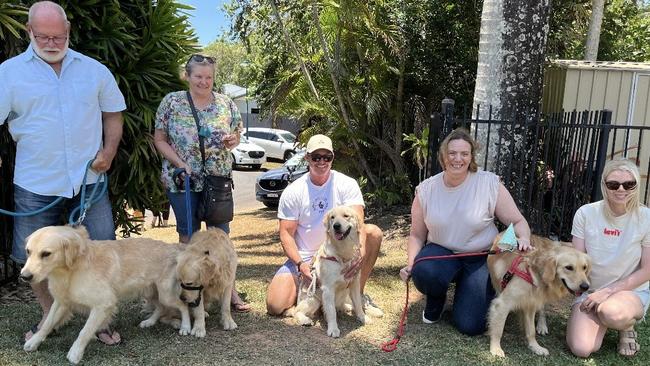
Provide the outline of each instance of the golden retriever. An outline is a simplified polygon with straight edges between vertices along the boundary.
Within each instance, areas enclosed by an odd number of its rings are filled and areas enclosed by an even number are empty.
[[[205,325],[206,310],[216,299],[220,304],[220,312],[223,329],[228,330],[236,329],[237,325],[233,319],[230,311],[231,295],[234,284],[237,266],[237,256],[233,245],[229,237],[222,229],[212,228],[207,230],[194,233],[186,249],[179,254],[175,273],[179,282],[174,288],[180,288],[179,298],[191,307],[194,323],[191,334],[202,337],[206,334]]]
[[[508,252],[489,256],[487,262],[493,286],[499,295],[492,301],[489,313],[490,352],[496,356],[505,357],[500,343],[506,319],[510,311],[519,310],[523,313],[522,320],[529,349],[538,355],[549,355],[548,350],[538,344],[536,340],[534,323],[535,313],[540,311],[537,327],[538,332],[543,335],[548,332],[543,308],[545,304],[555,301],[570,294],[579,295],[590,287],[589,276],[591,265],[590,259],[586,254],[575,249],[568,245],[563,245],[553,241],[533,235],[530,242],[535,248],[526,253]],[[501,289],[501,282],[512,263],[520,255],[524,256],[518,268],[524,272],[527,267],[532,278],[532,284],[518,276],[513,276],[504,289]],[[495,238],[492,248],[495,251],[502,234]]]
[[[151,289],[163,275],[165,263],[175,258],[178,252],[178,246],[151,239],[139,238],[115,241],[94,241],[89,239],[86,229],[82,227],[75,228],[67,226],[51,226],[37,230],[27,239],[26,250],[28,257],[20,275],[23,280],[37,283],[47,279],[49,290],[54,300],[53,304],[41,328],[24,345],[24,351],[35,351],[54,328],[58,328],[71,318],[73,313],[89,313],[88,318],[78,337],[67,354],[67,358],[71,363],[76,364],[81,361],[88,342],[94,338],[97,331],[106,327],[110,322],[120,300],[136,297]],[[168,306],[176,306],[182,314],[188,333],[189,331],[189,310],[180,300],[164,304]]]
[[[342,271],[353,261],[359,257],[360,253],[359,233],[362,228],[357,212],[352,208],[345,206],[340,206],[332,209],[325,215],[324,222],[328,236],[315,255],[312,264],[312,282],[301,281],[299,290],[297,306],[289,310],[286,314],[293,316],[297,323],[303,325],[313,325],[313,315],[322,307],[328,326],[327,335],[333,337],[340,337],[340,332],[337,322],[337,309],[344,309],[349,295],[355,316],[364,324],[371,324],[371,319],[364,311],[360,286],[360,280],[359,273],[349,280],[345,279]],[[383,313],[369,314],[380,318]]]

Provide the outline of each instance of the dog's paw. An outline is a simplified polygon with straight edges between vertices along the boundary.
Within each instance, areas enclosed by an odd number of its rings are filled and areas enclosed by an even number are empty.
[[[206,331],[205,327],[197,327],[195,326],[191,331],[191,335],[192,335],[196,337],[201,338],[205,337],[206,333]]]
[[[156,324],[156,321],[151,319],[147,319],[142,321],[141,321],[139,325],[140,328],[147,328],[152,326]]]
[[[384,314],[382,310],[378,308],[374,307],[366,307],[364,310],[366,314],[376,318],[379,318],[383,317]]]
[[[340,331],[338,327],[328,327],[327,334],[327,335],[331,337],[336,338],[340,337]]]
[[[40,344],[40,343],[35,336],[33,336],[27,341],[26,341],[23,347],[24,351],[29,352],[36,351],[38,348]]]
[[[188,335],[191,333],[191,328],[187,327],[181,327],[179,330],[179,334],[183,336]]]
[[[541,356],[548,356],[549,354],[548,348],[547,350],[546,348],[539,346],[541,345],[529,345],[529,347],[534,354]]]
[[[237,328],[237,325],[232,318],[228,319],[224,319],[223,322],[223,329],[226,330],[233,330]]]
[[[371,317],[367,315],[365,315],[361,318],[359,318],[362,324],[366,325],[374,323]]]
[[[505,354],[502,348],[500,347],[490,347],[490,353],[495,356],[500,357],[505,357]]]
[[[83,351],[80,352],[77,348],[73,346],[69,351],[67,355],[67,358],[69,362],[76,365],[80,362],[83,356]]]
[[[313,320],[305,315],[301,313],[297,313],[295,314],[294,315],[294,320],[295,318],[297,324],[304,326],[312,326],[313,324]]]
[[[546,335],[550,333],[546,324],[537,324],[536,329],[537,334],[542,335]]]

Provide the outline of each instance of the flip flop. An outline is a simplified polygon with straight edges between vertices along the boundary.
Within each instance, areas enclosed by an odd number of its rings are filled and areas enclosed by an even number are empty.
[[[32,333],[32,336],[38,332],[39,330],[39,326],[38,328],[39,323],[36,323],[27,331]],[[57,333],[56,329],[55,329],[49,334],[52,335],[56,335]],[[23,335],[23,342],[26,342],[25,335],[27,334]]]
[[[231,309],[233,312],[240,313],[247,313],[251,311],[251,305],[247,303],[232,303],[231,305]]]
[[[120,334],[120,340],[116,342],[112,343],[108,343],[103,340],[100,336],[100,335],[104,334],[108,336],[109,338],[113,339],[114,334],[115,332],[109,327],[106,328],[99,331],[95,333],[97,340],[106,345],[111,346],[115,346],[120,345],[123,341],[123,339]]]

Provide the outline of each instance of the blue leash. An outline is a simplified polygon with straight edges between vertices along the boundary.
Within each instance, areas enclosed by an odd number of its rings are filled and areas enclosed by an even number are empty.
[[[71,211],[69,218],[69,224],[76,226],[80,225],[85,218],[87,212],[94,203],[98,202],[108,189],[108,178],[106,173],[100,173],[98,182],[94,186],[90,196],[86,199],[85,192],[86,194],[87,175],[94,160],[92,158],[87,164],[81,187],[80,205]],[[61,202],[65,197],[57,197],[53,202],[39,209],[28,212],[14,212],[0,209],[0,214],[16,217],[23,217],[34,216],[43,212],[53,207]],[[74,217],[78,212],[78,218],[74,221]],[[98,189],[102,190],[97,194]]]

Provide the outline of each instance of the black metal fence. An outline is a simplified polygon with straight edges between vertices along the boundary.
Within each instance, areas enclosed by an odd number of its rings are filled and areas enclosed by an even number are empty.
[[[620,126],[611,124],[612,113],[608,110],[558,113],[545,115],[530,116],[523,120],[500,120],[472,118],[466,107],[462,117],[455,118],[453,100],[445,99],[441,113],[434,114],[429,127],[429,161],[425,178],[442,170],[435,158],[441,141],[456,127],[467,127],[481,146],[478,163],[482,169],[496,173],[510,192],[535,233],[570,241],[573,215],[581,205],[601,199],[600,178],[605,162],[615,157],[624,157],[634,160],[642,174],[641,191],[642,202],[646,204],[649,186],[650,154],[650,126]],[[491,115],[489,108],[484,114]]]

